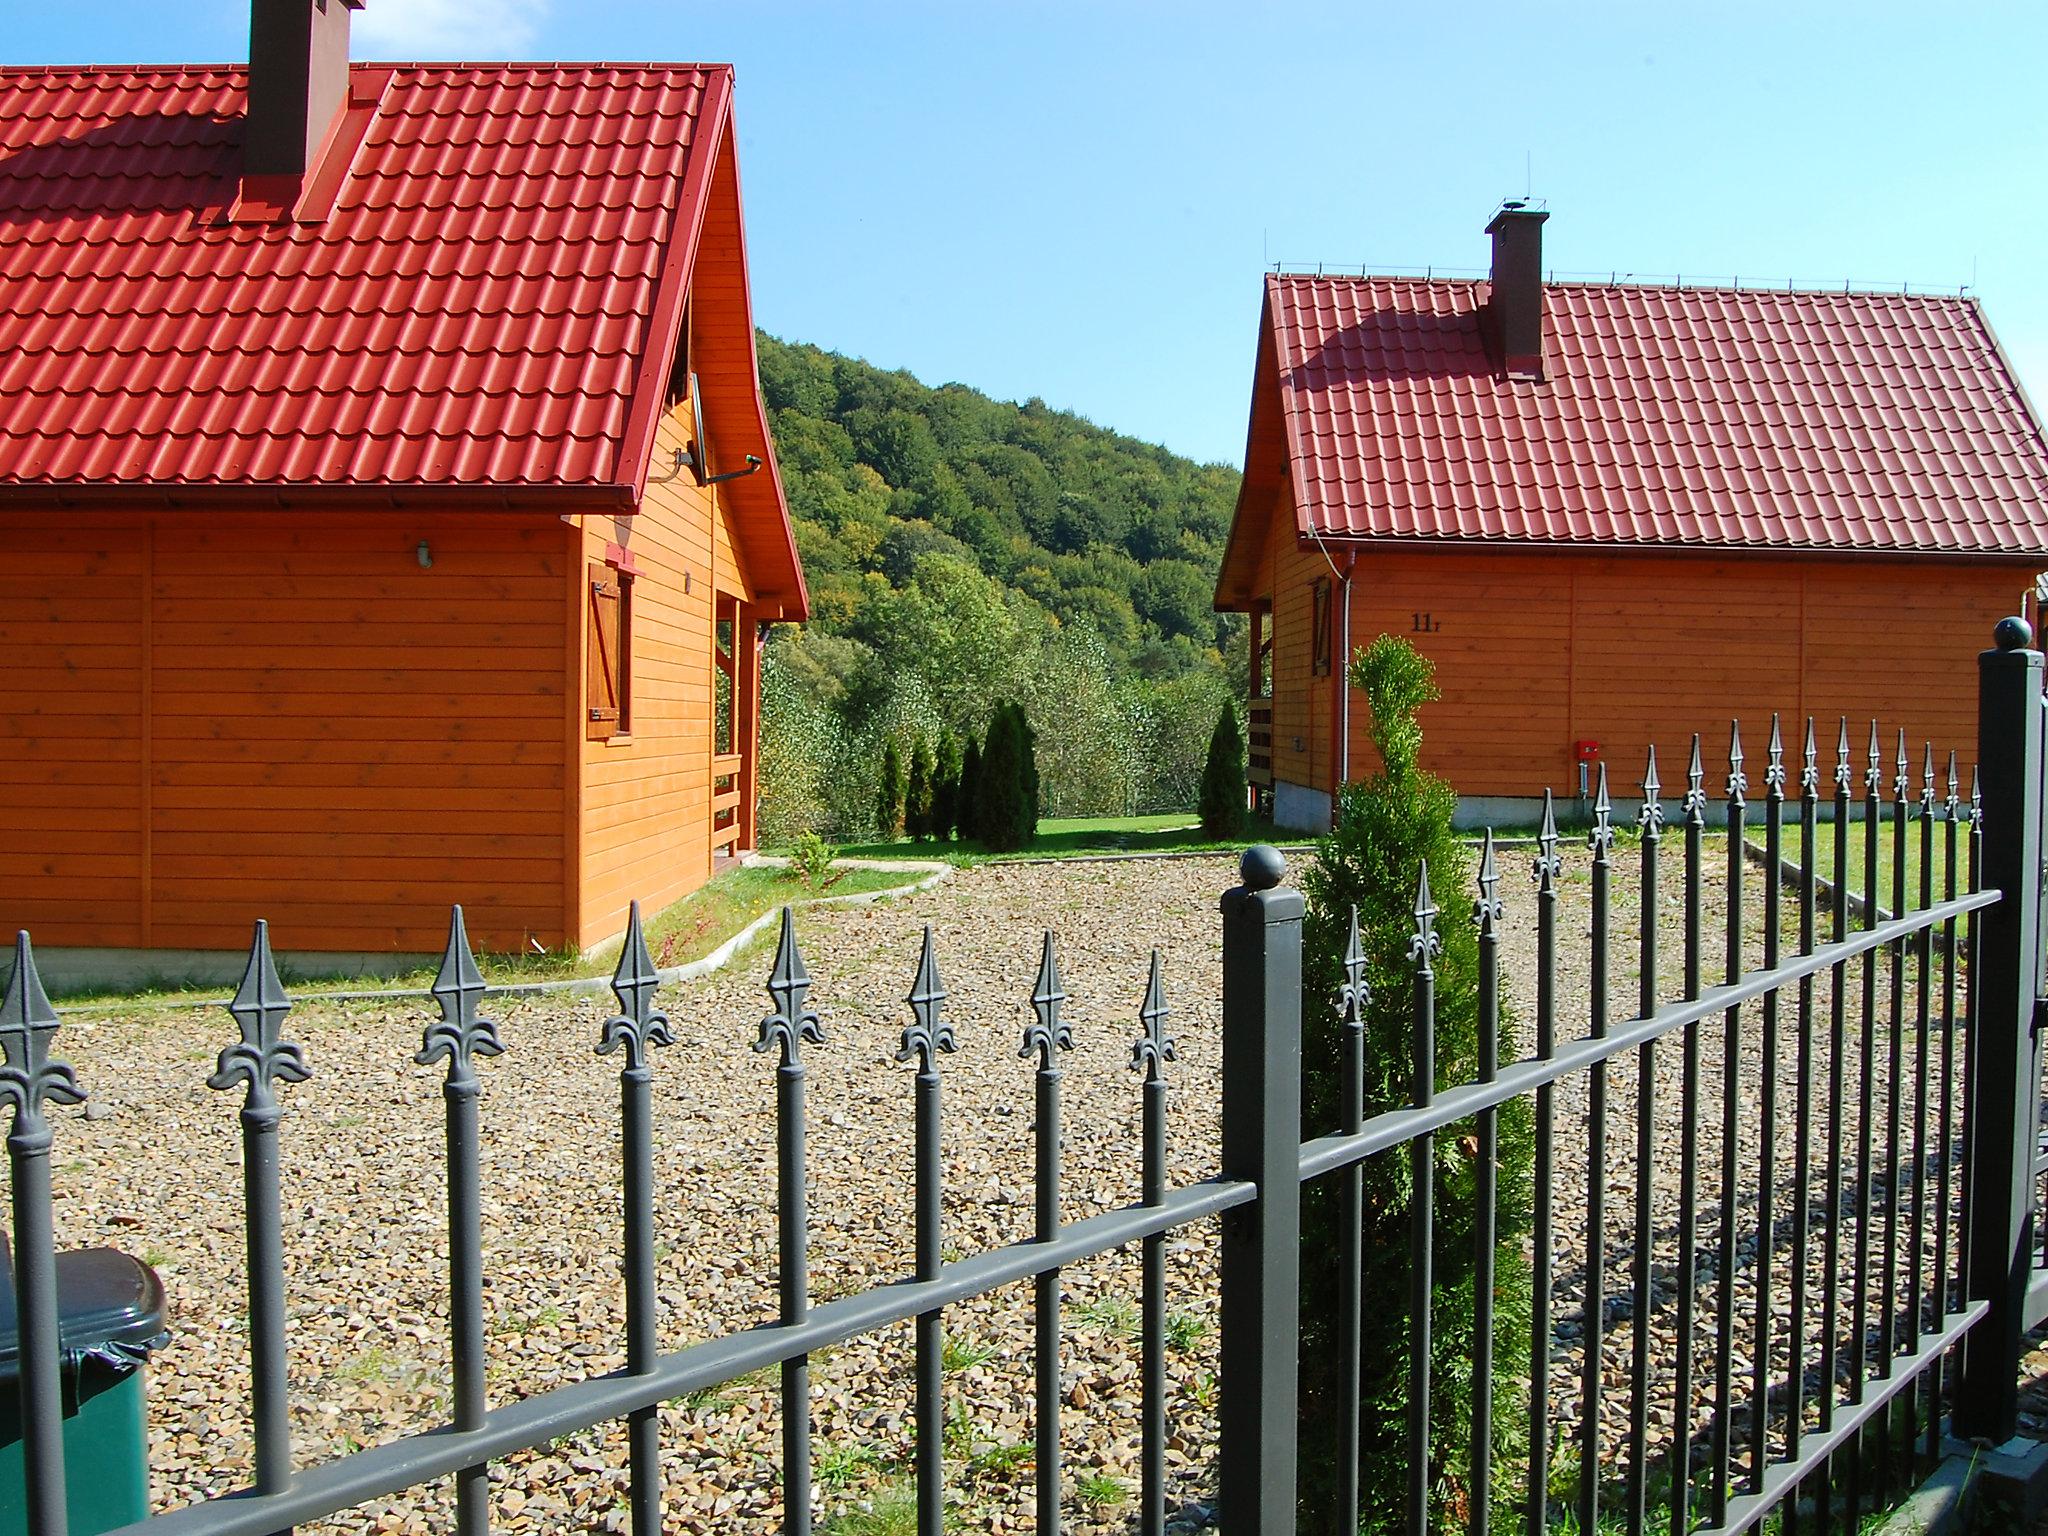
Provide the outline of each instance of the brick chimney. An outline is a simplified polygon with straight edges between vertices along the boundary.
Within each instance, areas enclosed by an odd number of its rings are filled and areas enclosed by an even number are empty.
[[[1491,279],[1486,328],[1504,372],[1510,377],[1540,380],[1543,376],[1543,335],[1542,226],[1549,212],[1530,208],[1517,199],[1504,204],[1485,230],[1492,238]]]
[[[301,177],[306,175],[348,97],[350,12],[361,9],[365,0],[252,0],[248,109],[246,121],[244,175],[248,177]]]

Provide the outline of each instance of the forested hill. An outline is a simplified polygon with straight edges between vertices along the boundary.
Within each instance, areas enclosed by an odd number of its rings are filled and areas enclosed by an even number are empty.
[[[894,588],[906,585],[923,553],[952,553],[1045,609],[1062,624],[1092,627],[1118,668],[1157,678],[1215,664],[1225,629],[1211,609],[1214,583],[1237,491],[1239,473],[1224,465],[1204,466],[1032,400],[1003,403],[958,383],[929,388],[905,372],[889,372],[823,349],[759,337],[761,377],[814,608],[814,626],[832,634],[854,630],[877,577]]]
[[[840,841],[873,836],[879,765],[890,742],[904,762],[919,744],[941,755],[982,734],[999,702],[1021,703],[1037,736],[1042,812],[1060,816],[1192,809],[1205,748],[1222,708],[1242,691],[1241,620],[1212,612],[1212,592],[1240,477],[1231,467],[1203,466],[1033,401],[1002,403],[957,383],[934,387],[818,348],[759,337],[760,374],[814,609],[809,625],[777,627],[764,660],[761,831],[769,847],[810,829]]]

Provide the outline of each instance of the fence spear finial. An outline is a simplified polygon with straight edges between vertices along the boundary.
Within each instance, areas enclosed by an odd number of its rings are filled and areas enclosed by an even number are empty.
[[[1782,798],[1786,782],[1786,774],[1779,713],[1773,712],[1767,754],[1767,766],[1765,779],[1766,793],[1773,797]]]
[[[1936,774],[1934,754],[1931,739],[1925,743],[1923,762],[1921,803],[1926,812],[1930,814],[1936,798]]]
[[[1504,910],[1499,897],[1499,873],[1496,861],[1494,834],[1490,827],[1484,831],[1481,856],[1476,878],[1479,894],[1473,906],[1474,920],[1482,935],[1492,936]]]
[[[475,1055],[494,1056],[504,1053],[496,1022],[478,1015],[477,1009],[488,988],[470,949],[462,906],[453,906],[448,944],[431,991],[442,1011],[442,1019],[425,1029],[421,1049],[414,1055],[415,1064],[424,1066],[444,1057],[449,1061],[447,1082],[456,1087],[476,1082],[472,1061]]]
[[[1908,798],[1910,783],[1909,759],[1906,742],[1906,734],[1902,726],[1897,732],[1897,748],[1894,781],[1894,799],[1901,804]]]
[[[13,1107],[12,1135],[33,1140],[46,1129],[44,1103],[79,1104],[87,1097],[70,1064],[49,1054],[59,1022],[35,966],[29,933],[25,929],[16,935],[14,965],[4,996],[0,996],[0,1104]]]
[[[1970,795],[1970,821],[1973,829],[1981,827],[1983,816],[1981,781],[1981,765],[1973,765],[1972,785]]]
[[[1537,882],[1540,894],[1554,894],[1556,880],[1561,872],[1561,863],[1557,851],[1559,838],[1555,820],[1553,794],[1547,786],[1544,791],[1542,819],[1537,840],[1538,851],[1532,865],[1532,878]]]
[[[1429,960],[1441,952],[1441,939],[1435,930],[1435,924],[1440,912],[1433,899],[1429,883],[1427,860],[1421,861],[1413,914],[1417,926],[1410,942],[1409,959],[1422,961],[1422,970],[1429,970]]]
[[[281,1025],[293,1006],[275,967],[266,920],[256,919],[249,960],[234,999],[226,1006],[240,1027],[241,1040],[220,1052],[215,1072],[206,1080],[211,1088],[225,1090],[240,1082],[247,1084],[244,1113],[275,1114],[274,1082],[302,1082],[311,1076],[301,1046],[281,1038]]]
[[[758,1053],[780,1046],[780,1064],[786,1067],[798,1064],[802,1042],[821,1044],[825,1039],[820,1018],[807,999],[812,980],[796,942],[792,907],[782,907],[778,942],[769,980],[764,985],[774,1007],[759,1023],[759,1037],[752,1048]]]
[[[934,1071],[936,1054],[955,1052],[957,1045],[951,1026],[943,1021],[942,1006],[947,996],[936,965],[932,928],[925,925],[920,960],[912,990],[905,998],[913,1013],[913,1023],[904,1030],[895,1059],[902,1062],[917,1058],[920,1072],[927,1073]]]
[[[1597,859],[1603,857],[1612,846],[1612,804],[1609,796],[1607,764],[1602,760],[1598,769],[1595,798],[1592,807],[1593,818],[1587,837],[1588,846]]]
[[[626,1051],[626,1070],[646,1069],[651,1049],[674,1044],[668,1016],[652,1006],[661,980],[645,941],[639,901],[630,903],[628,928],[611,986],[622,1012],[605,1021],[597,1053],[609,1054],[623,1046]]]
[[[1865,775],[1866,793],[1874,799],[1881,793],[1883,781],[1882,774],[1882,754],[1879,736],[1879,722],[1873,718],[1871,725]]]
[[[1041,961],[1031,1000],[1035,1018],[1026,1026],[1018,1056],[1023,1059],[1038,1053],[1040,1070],[1052,1071],[1055,1050],[1070,1050],[1073,1045],[1072,1027],[1061,1018],[1061,1007],[1067,999],[1058,970],[1053,932],[1048,929],[1044,934]]]
[[[1726,793],[1731,804],[1740,807],[1744,802],[1744,794],[1748,786],[1748,780],[1743,770],[1745,761],[1739,730],[1739,720],[1731,720],[1731,737],[1728,755],[1729,772],[1726,784]]]
[[[1802,795],[1813,794],[1817,796],[1820,780],[1814,718],[1808,715],[1803,750],[1803,763],[1800,782]]]
[[[1841,716],[1835,777],[1836,786],[1840,793],[1846,794],[1852,789],[1853,779],[1846,716]]]
[[[1163,990],[1160,952],[1155,948],[1151,953],[1150,968],[1146,993],[1139,1012],[1142,1031],[1133,1048],[1132,1070],[1142,1072],[1148,1081],[1156,1081],[1162,1076],[1164,1062],[1177,1060],[1176,1041],[1164,1031],[1165,1022],[1170,1012]]]
[[[1348,1029],[1362,1029],[1364,1022],[1364,1013],[1370,1002],[1370,988],[1365,976],[1366,964],[1358,918],[1358,910],[1355,903],[1350,906],[1346,945],[1342,965],[1343,980],[1339,995],[1340,1022]]]
[[[1684,809],[1688,824],[1704,824],[1706,803],[1700,733],[1694,732],[1691,737],[1690,757],[1687,774],[1687,789],[1684,800]]]
[[[1651,743],[1648,748],[1646,772],[1641,784],[1643,795],[1643,804],[1638,816],[1638,825],[1644,832],[1652,835],[1663,825],[1664,813],[1661,801],[1661,784],[1658,773],[1655,744]]]
[[[1953,820],[1957,819],[1960,807],[1957,753],[1952,748],[1948,755],[1947,764],[1945,809],[1948,819]]]

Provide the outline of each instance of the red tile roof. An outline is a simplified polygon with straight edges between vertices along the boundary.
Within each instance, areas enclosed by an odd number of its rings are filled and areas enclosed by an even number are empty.
[[[224,223],[222,212],[235,196],[247,72],[241,68],[0,69],[0,482],[351,485],[621,486],[643,470],[623,457],[662,276],[683,207],[708,181],[707,139],[731,84],[727,67],[631,65],[356,66],[353,90],[376,99],[375,114],[329,214],[318,223]]]
[[[1484,282],[1274,275],[1266,280],[1266,325],[1247,466],[1247,495],[1260,477],[1259,454],[1286,455],[1267,475],[1290,478],[1303,533],[1390,539],[1965,552],[2048,550],[2048,447],[1974,300],[1942,298],[1561,284],[1545,286],[1545,380],[1507,380],[1488,355],[1478,319],[1489,289]],[[1278,430],[1263,395],[1278,385]]]

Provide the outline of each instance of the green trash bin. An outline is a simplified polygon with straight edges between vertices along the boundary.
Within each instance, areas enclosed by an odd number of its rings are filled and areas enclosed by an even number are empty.
[[[153,1269],[114,1249],[60,1252],[55,1258],[62,1356],[63,1445],[69,1527],[74,1536],[92,1536],[144,1518],[148,1513],[148,1446],[141,1366],[149,1351],[165,1342],[163,1287]],[[11,1263],[4,1236],[0,1236],[0,1536],[29,1536],[20,1392],[19,1329]]]

